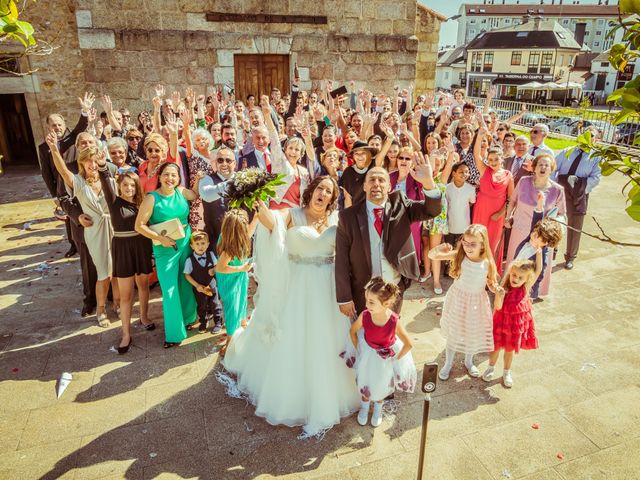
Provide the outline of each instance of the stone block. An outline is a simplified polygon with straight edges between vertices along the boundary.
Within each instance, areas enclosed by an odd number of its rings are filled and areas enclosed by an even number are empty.
[[[376,8],[376,18],[382,20],[400,20],[406,18],[406,7],[404,3],[395,1],[386,1],[382,2],[378,2]]]
[[[418,39],[415,35],[413,35],[405,39],[405,50],[411,52],[417,52],[419,48],[420,43]]]
[[[365,52],[359,54],[359,61],[364,64],[395,65],[395,53],[383,52]]]
[[[310,69],[307,67],[299,67],[299,71],[300,79],[303,82],[310,80]]]
[[[405,44],[404,37],[400,36],[376,36],[375,39],[376,51],[382,52],[389,51],[399,51],[403,49]]]
[[[348,48],[348,38],[344,36],[330,35],[327,38],[327,50],[333,52],[346,52]]]
[[[377,65],[372,68],[372,72],[371,79],[374,80],[379,80],[396,79],[396,67],[394,66],[381,65]]]
[[[159,68],[133,68],[131,72],[132,79],[144,82],[161,82],[161,72]]]
[[[415,52],[409,52],[404,51],[400,52],[396,52],[392,54],[394,63],[398,65],[404,65],[415,64],[417,56]]]
[[[184,35],[180,32],[173,32],[153,31],[149,33],[149,48],[153,50],[176,51],[181,51],[185,49]]]
[[[206,50],[204,51],[197,52],[196,61],[197,65],[201,67],[207,66],[208,67],[214,67],[216,64],[217,56],[215,50]]]
[[[234,66],[234,52],[231,50],[217,50],[216,54],[217,56],[217,63],[216,61],[217,66],[221,67]]]
[[[217,24],[207,21],[204,13],[186,13],[186,19],[187,29],[190,30],[218,31],[215,27]]]
[[[396,35],[413,35],[415,32],[415,22],[410,20],[393,20],[393,33]]]
[[[208,40],[209,34],[205,32],[185,32],[184,37],[185,47],[190,50],[205,50],[208,46]]]
[[[187,18],[184,14],[180,13],[160,13],[160,17],[161,27],[162,30],[182,30],[186,31],[188,29]]]
[[[370,80],[373,68],[369,65],[357,64],[347,64],[345,71],[345,76],[351,80],[360,81],[366,81]]]
[[[313,65],[310,69],[310,76],[311,80],[316,80],[329,79],[334,78],[334,68],[333,64],[325,63]]]
[[[351,19],[338,19],[338,21],[333,22],[329,22],[329,30],[334,31],[339,34],[354,34],[369,33],[369,21],[362,21]]]
[[[92,28],[93,24],[92,21],[91,10],[76,10],[75,14],[76,16],[76,24],[78,28]]]
[[[186,71],[185,81],[189,84],[193,84],[210,85],[213,81],[213,69],[209,68],[195,67],[188,67]]]
[[[315,35],[313,36],[295,36],[291,45],[291,49],[295,51],[322,52],[327,50],[327,37],[324,35]]]
[[[370,33],[376,35],[389,35],[393,34],[393,26],[392,22],[384,21],[370,21]]]
[[[126,11],[124,14],[126,21],[127,29],[132,30],[161,30],[162,27],[160,13],[152,11],[141,12],[138,10],[134,10],[130,11]]]
[[[216,67],[214,70],[214,84],[223,84],[234,85],[234,67]]]
[[[364,35],[358,35],[356,36],[351,36],[349,39],[349,50],[353,52],[366,52],[375,51],[376,45],[376,41],[374,36]]]
[[[182,67],[197,66],[197,51],[185,50],[187,51],[163,52],[162,55],[163,60],[162,63],[163,66],[172,67]]]
[[[293,39],[289,37],[272,36],[272,37],[263,36],[254,37],[255,49],[257,53],[266,54],[290,54],[292,49]],[[314,51],[325,51],[323,50],[311,50]]]
[[[293,31],[294,25],[289,23],[269,23],[267,24],[263,24],[262,29],[263,33],[268,34],[291,34]]]
[[[397,77],[398,79],[407,80],[412,80],[415,78],[416,68],[414,65],[400,65],[396,67],[398,72]]]
[[[150,40],[149,32],[141,31],[122,31],[119,35],[120,42],[119,48],[126,50],[137,50],[146,51],[154,48],[152,46]]]
[[[185,71],[183,68],[163,68],[161,74],[162,82],[168,84],[179,84],[184,82],[186,78]]]
[[[78,38],[80,49],[115,49],[115,35],[113,31],[109,30],[90,30],[78,29]]]
[[[341,12],[344,18],[361,18],[363,11],[363,3],[365,2],[355,0],[357,1],[345,1],[343,6]]]
[[[111,82],[104,86],[105,93],[108,94],[115,99],[140,99],[144,94],[145,90],[151,86],[146,83],[135,81],[131,81],[127,82]]]
[[[109,83],[114,82],[129,81],[131,78],[129,68],[115,67],[96,67],[98,68],[85,69],[85,77],[86,81],[90,82]]]

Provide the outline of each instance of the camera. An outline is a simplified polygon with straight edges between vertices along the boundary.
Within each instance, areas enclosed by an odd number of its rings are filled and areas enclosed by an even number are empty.
[[[422,379],[422,392],[429,394],[433,393],[436,389],[437,384],[437,380],[438,364],[434,362],[432,363],[427,363],[424,365]]]

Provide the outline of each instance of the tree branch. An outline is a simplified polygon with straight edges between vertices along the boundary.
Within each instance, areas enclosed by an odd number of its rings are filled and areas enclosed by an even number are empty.
[[[617,246],[636,247],[640,247],[640,244],[636,243],[632,243],[622,242],[612,239],[603,229],[595,217],[591,216],[593,220],[602,234],[602,236],[593,234],[580,229],[577,229],[555,218],[551,219],[571,230],[603,242],[612,244]]]

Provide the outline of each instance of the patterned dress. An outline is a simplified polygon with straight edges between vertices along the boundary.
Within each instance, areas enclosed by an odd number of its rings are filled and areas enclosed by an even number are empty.
[[[442,205],[442,209],[440,214],[427,222],[427,227],[430,234],[435,235],[440,234],[445,235],[449,233],[448,227],[447,212],[448,207],[446,197],[446,185],[442,183],[439,177],[434,179],[435,186],[441,193]]]
[[[202,156],[201,154],[194,150],[192,156],[187,161],[190,180],[189,188],[193,190],[199,172],[203,172],[207,175],[212,174],[213,170],[208,159]],[[189,224],[194,229],[203,230],[204,228],[203,209],[202,200],[198,198],[190,203]]]

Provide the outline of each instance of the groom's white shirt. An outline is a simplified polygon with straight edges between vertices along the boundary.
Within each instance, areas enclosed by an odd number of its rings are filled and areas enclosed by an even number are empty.
[[[397,284],[401,281],[401,275],[386,258],[384,255],[383,242],[376,229],[374,224],[375,220],[374,208],[384,208],[384,205],[380,206],[366,200],[368,222],[370,247],[371,255],[372,277],[381,276],[387,282]]]

